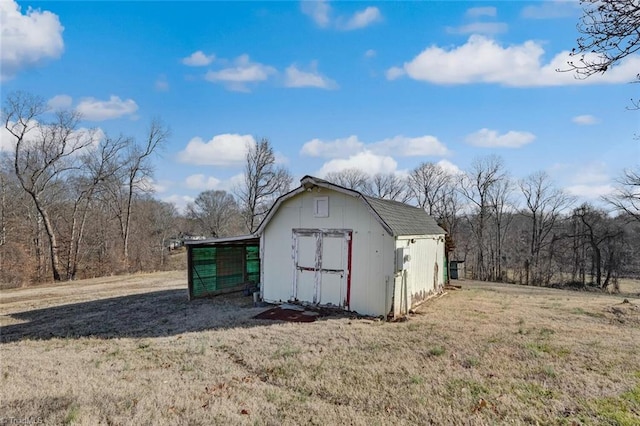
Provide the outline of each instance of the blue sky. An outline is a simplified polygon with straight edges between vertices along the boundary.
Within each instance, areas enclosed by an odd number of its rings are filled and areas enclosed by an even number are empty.
[[[359,167],[368,172],[405,173],[423,161],[439,162],[450,169],[466,169],[475,157],[493,153],[502,156],[511,174],[517,178],[545,169],[564,189],[584,200],[594,200],[612,190],[613,179],[625,168],[640,164],[639,113],[626,110],[630,98],[640,98],[640,85],[628,84],[640,70],[640,56],[629,57],[606,75],[577,81],[571,73],[556,73],[555,68],[563,67],[578,35],[575,27],[581,12],[577,2],[461,2],[150,2],[4,1],[0,2],[2,22],[1,91],[25,90],[48,99],[52,107],[76,108],[85,115],[84,125],[115,135],[122,133],[142,138],[152,117],[160,117],[173,130],[169,143],[157,159],[154,183],[157,197],[181,206],[205,189],[230,189],[240,176],[246,143],[263,136],[269,138],[278,154],[278,161],[287,165],[296,179],[306,174],[318,175],[348,167]]]

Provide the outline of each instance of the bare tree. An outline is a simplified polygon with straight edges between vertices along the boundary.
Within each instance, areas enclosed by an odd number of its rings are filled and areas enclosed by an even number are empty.
[[[15,147],[12,156],[14,172],[23,190],[29,195],[42,221],[48,240],[53,279],[57,281],[61,279],[59,247],[59,239],[52,218],[50,207],[52,200],[51,193],[59,182],[78,167],[78,152],[90,145],[94,142],[92,136],[76,131],[80,116],[74,111],[58,111],[54,113],[54,119],[49,122],[44,122],[44,116],[48,111],[44,99],[21,92],[8,95],[3,111],[5,128],[15,138],[13,142]]]
[[[245,224],[246,232],[254,232],[262,219],[277,197],[289,191],[292,180],[290,173],[286,168],[276,165],[273,149],[268,139],[262,138],[256,145],[249,145],[245,161],[244,176],[244,183],[234,190],[240,203]]]
[[[550,279],[550,270],[549,265],[550,257],[547,250],[553,241],[551,233],[555,228],[562,212],[570,206],[573,200],[562,191],[554,187],[550,177],[544,172],[537,172],[519,181],[519,187],[526,203],[522,213],[530,219],[529,247],[528,256],[525,265],[525,284],[540,285],[544,283],[548,284]],[[546,262],[544,266],[542,261],[543,251],[547,251]]]
[[[233,196],[225,191],[215,190],[203,191],[198,195],[193,203],[189,203],[186,210],[189,218],[195,220],[201,230],[205,235],[213,237],[219,237],[228,234],[228,230],[235,217],[239,214],[239,208]]]
[[[4,245],[6,242],[7,204],[7,185],[8,187],[7,179],[4,173],[0,169],[0,246]],[[0,266],[2,265],[1,258],[0,260]]]
[[[409,185],[411,193],[420,207],[426,210],[429,215],[435,216],[439,210],[438,206],[445,198],[445,193],[449,190],[448,186],[452,179],[449,173],[443,168],[437,164],[428,162],[424,162],[415,168],[409,175]]]
[[[569,63],[579,74],[585,77],[608,71],[610,67],[626,57],[640,50],[640,3],[636,0],[581,0],[580,3],[583,8],[583,15],[580,19],[577,26],[578,30],[582,35],[577,39],[577,47],[572,50],[572,56],[579,56],[579,63]]]
[[[72,199],[73,205],[69,235],[66,271],[68,280],[75,280],[78,269],[80,249],[83,239],[88,215],[96,192],[101,191],[104,183],[116,176],[122,166],[118,160],[119,155],[127,147],[127,139],[120,137],[116,139],[107,136],[99,142],[97,147],[81,155],[82,167],[80,174],[74,177],[70,190],[74,192]]]
[[[152,208],[151,214],[152,218],[152,227],[151,232],[158,244],[159,262],[161,268],[164,268],[165,264],[165,255],[167,251],[167,240],[176,234],[177,230],[176,223],[176,219],[178,215],[177,209],[173,204],[156,200],[152,200],[150,204]]]
[[[487,280],[489,276],[485,255],[487,251],[487,226],[489,217],[491,213],[490,193],[494,186],[500,183],[506,176],[502,160],[499,156],[478,157],[474,160],[468,173],[462,176],[460,183],[460,192],[470,204],[472,211],[467,217],[475,242],[475,258],[473,272],[474,279]]]
[[[640,222],[640,166],[635,169],[636,170],[630,169],[624,171],[622,177],[618,179],[616,191],[612,195],[605,197],[605,201],[612,205],[617,211],[627,213],[631,217]]]
[[[149,182],[153,174],[152,156],[162,148],[170,136],[170,131],[158,118],[151,121],[144,143],[138,143],[132,138],[120,138],[120,143],[126,147],[118,152],[122,155],[118,157],[119,164],[117,168],[118,172],[109,177],[103,193],[103,200],[118,220],[121,243],[121,258],[126,270],[129,266],[129,244],[134,202],[138,194],[150,191]]]
[[[580,235],[587,249],[586,252],[590,253],[592,283],[603,289],[607,289],[611,282],[617,280],[620,264],[619,259],[621,248],[622,239],[624,235],[623,229],[620,225],[613,222],[608,218],[605,212],[599,210],[588,204],[584,204],[575,210],[573,214],[583,225]],[[603,267],[605,272],[603,278]]]
[[[371,194],[370,179],[369,174],[358,168],[348,168],[340,171],[327,173],[324,178],[328,181],[348,189],[352,189],[367,194]]]
[[[44,272],[35,268],[40,258],[31,249],[34,242],[34,225],[38,222],[31,219],[30,214],[36,213],[31,200],[19,185],[12,172],[12,164],[8,161],[3,161],[9,158],[3,150],[0,154],[0,289],[19,286],[30,282],[36,274]]]
[[[587,78],[595,74],[602,74],[626,57],[640,51],[640,3],[636,0],[581,0],[580,3],[583,9],[583,14],[578,23],[577,28],[581,35],[577,40],[577,47],[572,50],[571,56],[578,57],[577,61],[568,61],[569,69],[559,71],[575,71],[579,78]],[[640,108],[640,102],[632,100],[632,108],[636,109]],[[640,74],[636,77],[640,80]]]
[[[408,201],[411,195],[408,189],[408,184],[407,180],[393,173],[376,173],[370,180],[370,184],[368,185],[368,194],[374,197],[404,202]]]
[[[489,189],[488,197],[491,213],[493,228],[489,242],[490,254],[491,252],[490,280],[506,281],[506,272],[503,268],[503,258],[506,258],[504,248],[509,229],[514,217],[513,213],[516,209],[515,204],[511,197],[514,188],[511,179],[505,175],[503,179],[499,181]]]

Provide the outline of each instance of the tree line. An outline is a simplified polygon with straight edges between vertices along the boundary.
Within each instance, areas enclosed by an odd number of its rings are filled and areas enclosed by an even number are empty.
[[[0,150],[0,285],[9,286],[34,282],[70,280],[116,273],[156,270],[171,267],[166,264],[171,240],[189,235],[217,236],[253,232],[274,200],[289,189],[292,179],[286,168],[277,166],[273,149],[266,138],[248,147],[243,183],[236,188],[233,195],[220,191],[209,191],[201,194],[188,206],[186,214],[179,213],[174,205],[155,199],[153,195],[153,159],[169,140],[170,129],[158,119],[152,120],[141,140],[122,135],[112,136],[97,130],[81,127],[82,116],[73,110],[51,110],[43,98],[24,92],[16,92],[8,95],[4,101],[1,115],[5,133]]]
[[[436,163],[424,162],[409,172],[408,176],[386,175],[369,176],[361,170],[351,169],[327,175],[326,179],[345,187],[355,189],[367,195],[407,202],[425,209],[449,234],[452,240],[450,260],[464,261],[469,278],[532,285],[592,285],[602,289],[617,291],[620,277],[640,277],[640,175],[637,170],[625,170],[618,180],[615,192],[596,205],[589,203],[580,203],[556,185],[547,173],[539,171],[519,180],[510,176],[501,158],[494,155],[475,158],[467,171],[452,171]]]
[[[70,280],[116,273],[156,270],[173,267],[167,264],[170,241],[191,236],[220,237],[253,233],[275,200],[291,189],[292,175],[286,168],[277,164],[271,142],[266,137],[247,147],[243,182],[231,191],[211,190],[202,192],[181,213],[171,204],[153,198],[153,158],[167,142],[171,131],[159,119],[152,120],[142,140],[120,135],[116,137],[80,127],[81,117],[71,110],[50,111],[42,98],[18,91],[6,97],[1,117],[9,137],[0,156],[0,284],[11,285],[52,280]],[[640,276],[640,172],[628,169],[621,176],[615,193],[598,206],[590,204],[577,205],[574,199],[556,186],[546,173],[540,171],[522,179],[511,178],[500,156],[478,157],[466,171],[453,171],[431,162],[423,162],[404,176],[392,173],[371,175],[354,168],[326,174],[325,179],[369,196],[405,202],[425,209],[449,234],[453,243],[450,258],[463,261],[473,279],[513,282],[532,285],[550,285],[560,283],[592,284],[602,288],[616,288],[620,276]]]

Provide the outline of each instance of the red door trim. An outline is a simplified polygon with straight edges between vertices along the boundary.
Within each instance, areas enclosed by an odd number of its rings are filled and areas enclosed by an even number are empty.
[[[346,306],[347,310],[350,310],[350,301],[351,285],[352,263],[352,243],[353,239],[352,235],[352,231],[348,231],[348,260],[347,271],[348,269],[347,278],[347,297]]]

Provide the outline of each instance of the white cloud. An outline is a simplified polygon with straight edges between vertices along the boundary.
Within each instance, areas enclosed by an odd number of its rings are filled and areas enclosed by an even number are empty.
[[[550,1],[542,1],[535,5],[530,5],[523,8],[521,12],[521,17],[528,19],[552,19],[570,17],[578,17],[581,12],[580,4],[578,1],[556,0],[552,0]]]
[[[91,149],[97,146],[106,136],[105,132],[100,128],[88,128],[82,127],[75,130],[72,134],[71,139],[76,141],[75,145],[84,145]]]
[[[451,162],[445,159],[443,159],[435,163],[447,172],[452,175],[459,175],[463,173],[463,172],[458,166]]]
[[[17,139],[6,129],[4,125],[0,127],[0,152],[12,152],[15,148]],[[32,120],[26,125],[29,127],[37,126],[37,122]],[[16,125],[16,122],[10,121],[6,124],[11,128]],[[24,137],[28,140],[33,136],[33,132],[29,133]],[[16,128],[16,130],[21,130],[22,126]]]
[[[213,190],[225,191],[230,193],[240,186],[244,184],[244,174],[240,173],[225,179],[221,179],[211,176],[206,176],[203,174],[197,174],[189,176],[185,179],[185,184],[187,188],[200,191]]]
[[[71,150],[83,147],[73,154],[81,153],[98,145],[106,136],[104,132],[101,128],[94,128],[92,129],[81,127],[72,132],[68,138],[68,142],[64,153],[71,153]],[[39,142],[43,132],[47,132],[47,126],[42,126],[36,120],[31,120],[26,124],[29,129],[24,138],[24,143],[28,146]],[[17,140],[3,125],[0,129],[0,152],[5,151],[14,151]],[[11,127],[16,126],[16,122],[9,121],[7,126]],[[16,130],[21,129],[21,126],[17,126]]]
[[[289,164],[289,158],[280,152],[276,151],[275,153],[274,151],[274,163],[277,165],[285,165]]]
[[[377,7],[368,7],[364,9],[355,13],[350,18],[345,21],[339,20],[338,27],[343,30],[352,30],[357,29],[364,28],[374,23],[378,22],[382,20],[382,15]]]
[[[84,119],[92,121],[100,121],[119,118],[128,115],[132,115],[138,110],[138,106],[135,101],[131,99],[123,100],[120,97],[112,95],[107,101],[101,101],[94,98],[85,98],[77,105],[76,110],[81,113]]]
[[[217,189],[222,190],[229,192],[233,192],[233,191],[244,183],[244,174],[240,173],[233,176],[227,179],[221,181]]]
[[[446,146],[435,137],[428,135],[412,138],[401,135],[386,139],[372,144],[367,147],[374,153],[382,155],[394,155],[407,157],[416,156],[444,156],[450,154]]]
[[[579,125],[591,125],[596,124],[600,121],[595,116],[591,115],[580,115],[572,118],[572,122]]]
[[[507,133],[500,135],[497,131],[484,128],[466,136],[466,142],[472,145],[480,147],[516,148],[519,148],[530,143],[535,139],[535,135],[529,132],[515,131],[508,131]]]
[[[394,80],[403,76],[405,73],[404,69],[399,67],[390,67],[386,72],[386,76],[388,80]]]
[[[550,175],[557,181],[564,182],[564,190],[569,194],[586,200],[595,201],[599,201],[600,197],[612,194],[615,190],[611,177],[608,171],[608,167],[606,163],[602,161],[595,161],[591,162],[583,162],[578,164],[562,163],[554,164],[549,170]]]
[[[447,32],[454,34],[481,34],[492,35],[507,32],[508,28],[508,24],[501,22],[476,22],[454,27],[447,27]]]
[[[358,140],[357,136],[353,135],[346,138],[338,139],[326,142],[319,139],[314,139],[305,143],[300,152],[303,155],[313,157],[336,158],[345,157],[356,154],[364,149],[365,144]]]
[[[330,23],[330,19],[331,7],[326,1],[322,0],[316,1],[302,1],[301,4],[302,12],[307,15],[311,17],[318,26],[323,28],[327,27]]]
[[[190,140],[184,150],[177,155],[180,162],[198,165],[230,166],[239,165],[244,161],[248,147],[255,145],[255,139],[250,135],[228,134],[223,134],[215,136],[206,143],[199,137],[195,137]]]
[[[301,1],[301,9],[303,13],[311,17],[316,24],[322,28],[328,28],[332,27],[337,29],[346,31],[364,28],[372,24],[382,20],[382,15],[377,7],[367,7],[364,9],[356,12],[350,16],[342,16],[332,17],[334,11],[327,1],[323,0],[316,1]]]
[[[2,0],[0,4],[0,22],[2,45],[0,52],[0,81],[5,81],[14,78],[18,72],[23,69],[40,65],[45,59],[56,59],[60,57],[64,49],[64,42],[62,36],[64,28],[60,23],[58,16],[48,11],[41,11],[37,9],[28,8],[23,16],[20,6],[12,0],[8,1]]]
[[[476,18],[484,16],[494,17],[497,15],[497,11],[496,7],[474,7],[468,9],[465,14],[468,18]]]
[[[234,60],[234,66],[215,71],[208,71],[205,76],[205,79],[211,82],[217,83],[219,82],[225,84],[230,90],[241,91],[249,91],[246,83],[254,83],[267,80],[269,76],[276,73],[275,68],[259,63],[251,62],[249,56],[244,54]]]
[[[50,109],[57,110],[62,110],[70,108],[72,104],[72,97],[65,95],[57,95],[48,100],[47,104]]]
[[[370,151],[364,151],[351,156],[346,159],[333,159],[325,163],[318,172],[318,175],[323,177],[332,172],[338,172],[345,169],[356,168],[361,170],[370,175],[378,173],[394,173],[397,168],[397,163],[391,156],[377,155]]]
[[[353,135],[346,138],[337,139],[330,141],[323,141],[319,139],[314,139],[305,143],[300,152],[302,155],[314,157],[334,158],[338,158],[350,156],[365,152],[370,152],[376,155],[385,156],[401,156],[405,157],[418,156],[444,156],[450,154],[445,145],[433,136],[427,135],[413,138],[400,135],[372,143],[366,144],[359,140],[357,136]]]
[[[574,196],[586,199],[594,200],[598,199],[603,196],[610,195],[615,192],[615,188],[610,184],[592,185],[588,185],[580,184],[578,185],[573,185],[565,187],[566,192]]]
[[[156,79],[154,86],[156,91],[164,92],[169,91],[170,87],[169,83],[167,79],[166,75],[162,74]]]
[[[162,193],[167,191],[168,187],[171,183],[170,181],[165,181],[162,183],[158,181],[152,180],[154,179],[149,179],[153,190],[156,193]]]
[[[369,49],[365,52],[364,56],[367,58],[372,58],[376,56],[377,54],[376,50],[372,49]]]
[[[203,51],[199,50],[189,56],[182,59],[181,62],[185,65],[195,67],[206,66],[212,63],[215,59],[215,54],[206,55]]]
[[[218,187],[221,181],[216,178],[211,176],[207,177],[203,174],[196,174],[188,176],[185,180],[185,183],[187,187],[191,189],[202,190],[209,190],[214,189]]]
[[[185,213],[187,204],[195,201],[194,197],[189,196],[176,194],[173,194],[162,198],[162,201],[166,202],[171,203],[175,206],[180,213]]]
[[[295,64],[288,67],[285,72],[285,87],[298,88],[309,87],[325,89],[336,89],[338,86],[336,82],[321,74],[317,70],[317,64],[314,60],[312,63],[309,71],[303,71],[297,68]]]
[[[554,86],[580,84],[626,83],[634,79],[640,66],[640,56],[636,55],[628,57],[617,66],[611,68],[605,75],[595,75],[587,79],[577,79],[572,72],[557,72],[556,69],[567,69],[569,61],[577,59],[571,57],[569,51],[560,52],[547,63],[541,63],[544,50],[540,44],[530,40],[518,45],[503,46],[494,40],[480,35],[472,35],[464,45],[448,49],[435,46],[429,47],[401,67],[392,67],[387,72],[387,78],[392,80],[405,75],[413,79],[438,84],[457,84],[490,83],[516,87]]]
[[[584,164],[580,167],[573,168],[574,171],[579,170],[578,172],[574,172],[574,174],[570,179],[572,183],[579,185],[601,185],[609,182],[610,178],[607,172],[607,165],[603,162],[591,162],[593,163]]]
[[[139,187],[144,191],[158,193],[165,192],[167,188],[163,185],[157,182],[153,179],[149,177],[143,177],[138,183]]]

